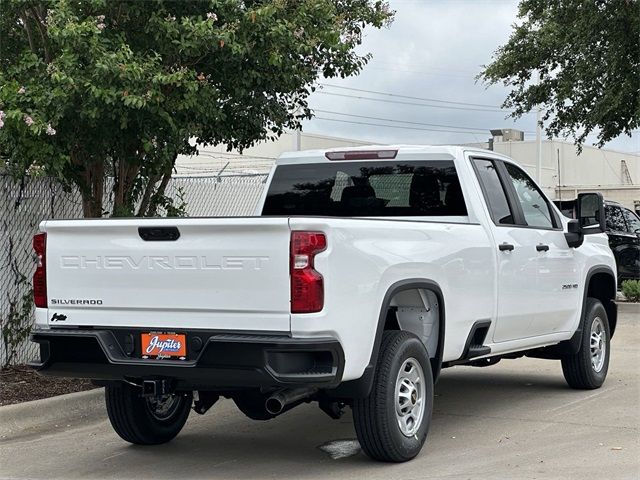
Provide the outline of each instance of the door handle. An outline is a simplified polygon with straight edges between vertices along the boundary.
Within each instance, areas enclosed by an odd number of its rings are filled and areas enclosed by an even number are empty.
[[[515,247],[514,246],[514,245],[506,243],[503,243],[498,246],[498,247],[500,251],[513,251]]]
[[[536,250],[539,252],[545,251],[543,252],[545,252],[549,250],[549,246],[547,245],[542,244],[538,244],[536,247]]]

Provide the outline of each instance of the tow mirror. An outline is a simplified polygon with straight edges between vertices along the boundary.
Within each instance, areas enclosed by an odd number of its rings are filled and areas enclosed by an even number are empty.
[[[580,229],[580,233],[584,235],[602,233],[606,231],[606,227],[604,203],[602,194],[593,192],[595,193],[579,193],[577,203],[577,217]]]
[[[576,220],[569,220],[567,231],[565,234],[568,246],[573,248],[577,248],[581,246],[584,239],[584,235],[602,233],[606,231],[606,225],[603,195],[599,193],[582,193],[578,195],[575,207],[576,213]]]
[[[584,236],[581,232],[580,225],[578,220],[573,219],[568,222],[567,229],[565,236],[568,246],[572,248],[577,248],[581,246],[584,240]]]

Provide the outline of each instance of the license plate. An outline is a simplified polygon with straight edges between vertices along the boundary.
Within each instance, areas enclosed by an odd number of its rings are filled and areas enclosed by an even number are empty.
[[[168,333],[159,333],[152,332],[141,334],[141,352],[142,358],[155,358],[159,359],[176,358],[181,360],[185,360],[187,355],[186,344],[186,335],[182,334]]]

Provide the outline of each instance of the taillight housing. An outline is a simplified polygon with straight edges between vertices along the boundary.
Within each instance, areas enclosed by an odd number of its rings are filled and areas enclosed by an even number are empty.
[[[35,306],[39,308],[47,308],[47,291],[46,268],[46,233],[39,233],[34,235],[32,244],[37,258],[37,267],[33,277],[33,293]]]
[[[310,313],[322,311],[324,303],[324,285],[322,275],[314,269],[314,263],[315,255],[325,250],[327,246],[326,237],[323,232],[303,231],[292,231],[291,236],[290,259],[291,301],[291,313]]]

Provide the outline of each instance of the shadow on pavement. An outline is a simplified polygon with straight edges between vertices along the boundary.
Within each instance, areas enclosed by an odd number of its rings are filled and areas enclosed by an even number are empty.
[[[225,418],[221,418],[215,406],[205,417],[193,419],[192,426],[170,444],[154,447],[122,446],[123,457],[137,465],[153,465],[160,473],[166,465],[185,464],[185,478],[214,473],[228,478],[238,476],[292,478],[312,477],[331,473],[345,475],[385,469],[405,469],[402,465],[391,465],[372,462],[362,453],[335,460],[317,448],[327,442],[356,438],[349,411],[339,422],[330,420],[313,405],[304,405],[270,422],[253,422],[231,408],[224,408]],[[488,418],[498,417],[507,419],[517,411],[522,412],[524,404],[534,420],[549,398],[553,405],[562,405],[564,395],[570,398],[577,393],[569,389],[561,375],[533,373],[516,374],[512,371],[483,370],[476,368],[458,368],[444,373],[437,386],[434,417],[428,449],[423,455],[433,455],[438,448],[439,439],[449,439],[456,435],[463,435],[471,417],[478,422],[489,422]],[[144,470],[135,469],[131,473],[144,475]]]

